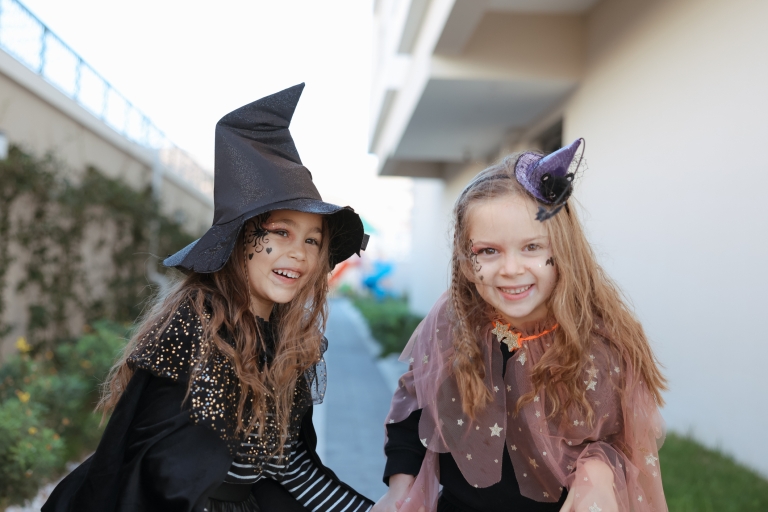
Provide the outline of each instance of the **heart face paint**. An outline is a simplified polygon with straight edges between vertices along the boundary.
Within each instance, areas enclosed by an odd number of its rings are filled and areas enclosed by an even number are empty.
[[[259,218],[262,224],[251,223],[245,237],[247,255],[246,266],[254,313],[268,320],[275,303],[283,304],[292,301],[297,293],[311,278],[319,263],[320,247],[323,242],[323,220],[319,214],[307,213],[290,210],[277,210],[272,212],[265,218]]]

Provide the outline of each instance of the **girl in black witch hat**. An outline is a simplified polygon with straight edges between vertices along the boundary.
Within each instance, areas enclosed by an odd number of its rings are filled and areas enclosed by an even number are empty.
[[[366,511],[373,503],[343,483],[321,463],[315,451],[316,438],[311,419],[313,404],[321,403],[325,388],[324,362],[327,276],[335,264],[362,250],[366,239],[359,216],[352,210],[323,202],[294,146],[288,127],[304,84],[298,85],[240,108],[222,118],[216,126],[215,211],[213,226],[203,237],[163,262],[184,271],[187,276],[163,296],[143,319],[106,384],[100,407],[112,415],[96,452],[57,486],[42,511],[155,511],[236,512],[281,510]]]

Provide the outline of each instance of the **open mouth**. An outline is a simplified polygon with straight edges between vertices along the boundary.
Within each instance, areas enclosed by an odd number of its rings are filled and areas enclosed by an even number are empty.
[[[301,275],[300,273],[295,271],[284,269],[274,269],[272,272],[282,277],[289,279],[298,279]]]
[[[513,288],[499,288],[500,292],[510,295],[521,295],[525,293],[531,289],[533,285],[529,285]]]

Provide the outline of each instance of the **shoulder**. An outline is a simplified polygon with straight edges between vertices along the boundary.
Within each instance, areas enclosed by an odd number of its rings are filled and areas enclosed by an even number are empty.
[[[138,342],[136,348],[128,358],[127,362],[133,369],[144,369],[157,376],[170,378],[176,380],[189,374],[193,364],[200,356],[206,345],[203,338],[204,327],[203,320],[189,301],[185,301],[176,308],[156,321]]]

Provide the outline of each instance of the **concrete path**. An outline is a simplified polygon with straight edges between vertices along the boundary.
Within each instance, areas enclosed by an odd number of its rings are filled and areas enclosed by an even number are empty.
[[[344,481],[376,502],[388,489],[381,480],[386,459],[383,452],[384,432],[384,421],[389,409],[393,383],[383,376],[381,367],[393,366],[391,362],[380,363],[375,356],[379,349],[371,339],[364,321],[357,310],[345,299],[333,299],[326,333],[329,343],[326,359],[328,371],[328,386],[324,404],[318,408],[319,416],[314,420],[319,436],[322,431],[323,438],[320,455],[325,463]]]

